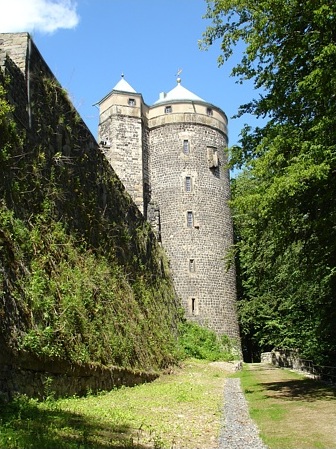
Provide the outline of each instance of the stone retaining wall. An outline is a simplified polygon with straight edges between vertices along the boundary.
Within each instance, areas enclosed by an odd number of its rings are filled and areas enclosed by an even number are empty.
[[[12,208],[21,220],[28,221],[32,215],[40,214],[46,197],[51,205],[55,219],[64,222],[67,230],[96,251],[113,258],[132,281],[138,277],[162,280],[162,286],[170,285],[172,296],[167,295],[161,318],[167,325],[171,312],[177,305],[176,297],[164,259],[163,253],[153,233],[147,230],[147,223],[117,177],[89,130],[80,117],[27,33],[0,33],[0,83],[5,84],[9,101],[15,108],[13,114],[16,123],[25,136],[24,150],[14,157],[5,173],[7,182],[0,181],[1,192],[6,192],[7,207]],[[4,289],[0,293],[0,395],[7,399],[18,393],[40,398],[54,392],[56,396],[82,395],[89,391],[107,390],[122,385],[133,385],[155,379],[156,374],[99,365],[77,365],[62,361],[39,359],[31,354],[19,352],[21,338],[30,326],[30,312],[28,307],[18,307],[25,303],[24,291],[19,299],[12,294],[13,286],[17,281],[18,274],[28,269],[21,263],[15,265],[13,261],[1,260],[0,270],[4,275]],[[10,188],[18,173],[27,175],[27,187],[14,197]],[[28,183],[33,179],[34,166],[40,178],[40,188]],[[10,258],[10,245],[6,257],[1,253],[3,259]],[[58,194],[53,197],[52,184]],[[154,321],[151,310],[148,319]],[[172,360],[169,352],[167,359]]]
[[[30,397],[41,399],[45,399],[49,396],[58,397],[71,396],[75,395],[82,396],[90,392],[95,393],[99,391],[110,390],[116,387],[125,386],[132,386],[152,381],[158,377],[157,373],[150,373],[137,370],[131,370],[114,366],[108,367],[97,364],[85,364],[81,365],[71,363],[61,360],[54,361],[40,358],[28,353],[21,353],[15,358],[8,357],[4,360],[0,360],[1,367],[0,372],[0,398],[6,401],[11,399],[17,394],[25,394]]]

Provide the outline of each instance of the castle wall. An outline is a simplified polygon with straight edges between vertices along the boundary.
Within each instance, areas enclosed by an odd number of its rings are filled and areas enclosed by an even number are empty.
[[[5,58],[6,53],[19,69],[24,73],[26,72],[27,52],[28,33],[0,33],[0,57],[3,65]]]
[[[144,218],[109,164],[91,133],[72,105],[66,93],[57,81],[27,33],[14,34],[0,34],[0,85],[4,85],[10,102],[14,107],[13,118],[22,139],[22,147],[9,139],[8,158],[3,158],[0,165],[0,189],[2,220],[1,226],[0,293],[0,395],[9,398],[17,392],[40,397],[45,393],[45,380],[52,379],[51,389],[58,394],[78,394],[89,389],[107,389],[122,383],[130,385],[149,377],[133,370],[104,367],[101,363],[131,365],[146,370],[173,362],[172,350],[178,318],[176,296],[162,250]],[[64,297],[72,298],[77,292],[76,287],[83,265],[72,266],[65,249],[69,246],[81,254],[87,251],[88,257],[97,256],[97,262],[103,258],[116,276],[115,291],[104,297],[100,295],[100,286],[104,289],[109,270],[93,279],[91,284],[97,286],[93,296],[89,287],[78,299],[74,310],[84,306],[80,311],[82,325],[78,326],[69,342],[60,328],[70,329],[65,319]],[[38,265],[42,278],[47,271],[45,290],[41,285],[41,311],[44,306],[44,296],[53,305],[48,313],[36,312],[36,299],[30,293],[35,260],[40,261],[45,253],[45,265]],[[142,139],[136,135],[141,125],[141,114],[137,110],[134,117],[126,117],[124,139],[132,139],[141,145]],[[53,297],[49,285],[57,285],[59,278],[55,277],[55,272],[64,273],[70,289],[65,293],[59,287]],[[120,357],[109,358],[110,347],[125,344],[132,360],[121,351]],[[25,335],[37,330],[38,343],[22,348]],[[71,239],[53,244],[57,224]],[[47,352],[41,336],[47,326],[53,333],[49,343],[52,351]],[[82,367],[75,362],[86,345],[89,363]],[[95,326],[95,332],[85,337],[88,322]],[[38,237],[32,247],[31,232],[34,228]],[[20,225],[20,231],[13,232],[11,226],[16,227],[7,217]],[[95,350],[97,340],[104,347],[99,355]],[[61,341],[62,352],[52,352]],[[43,221],[43,231],[35,224]],[[119,317],[129,317],[125,325]],[[91,302],[97,306],[90,313]],[[36,359],[42,353],[46,354],[44,359]],[[133,133],[127,133],[133,123]],[[123,299],[117,301],[119,293]]]

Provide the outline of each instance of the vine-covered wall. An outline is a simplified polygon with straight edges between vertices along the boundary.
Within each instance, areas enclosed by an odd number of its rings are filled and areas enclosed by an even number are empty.
[[[175,361],[177,354],[176,331],[180,308],[173,288],[166,259],[151,230],[101,152],[94,138],[72,105],[65,91],[54,77],[27,33],[0,35],[0,193],[0,246],[1,250],[0,271],[0,360],[7,366],[17,366],[31,354],[44,360],[61,360],[70,363],[115,365],[146,370],[157,369]],[[6,376],[2,375],[0,389],[6,390]]]

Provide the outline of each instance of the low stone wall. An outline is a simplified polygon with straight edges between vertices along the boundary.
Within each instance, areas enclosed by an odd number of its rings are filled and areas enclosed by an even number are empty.
[[[274,351],[263,353],[261,355],[261,363],[267,363],[272,364],[279,367],[284,367],[302,371],[308,370],[306,364],[307,361],[300,358],[298,352],[293,350],[272,350]]]
[[[291,368],[297,370],[303,370],[305,365],[305,361],[300,358],[298,352],[293,350],[274,350],[270,352],[266,352],[261,354],[261,363],[267,363],[272,364],[276,366],[281,367]]]
[[[33,355],[26,353],[22,353],[10,359],[0,361],[1,365],[0,374],[0,399],[7,401],[13,398],[17,394],[25,394],[30,397],[41,399],[45,399],[49,396],[60,397],[71,396],[75,395],[82,396],[90,392],[95,393],[99,391],[107,391],[120,386],[132,386],[152,381],[159,377],[158,373],[151,373],[111,366],[111,367],[95,364],[74,364],[63,361],[52,361],[48,359],[37,358]]]
[[[266,353],[261,353],[261,363],[273,364],[272,363],[272,352],[264,352]]]
[[[335,384],[336,382],[336,367],[332,366],[326,366],[314,365],[314,361],[300,358],[298,351],[292,350],[274,350],[270,352],[261,353],[261,363],[267,363],[282,368],[289,368],[299,372],[308,377],[318,380],[320,380]]]

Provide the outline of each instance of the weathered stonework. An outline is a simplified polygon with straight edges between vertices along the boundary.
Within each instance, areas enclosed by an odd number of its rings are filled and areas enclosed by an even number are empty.
[[[227,271],[225,259],[233,243],[233,234],[230,210],[228,204],[230,190],[226,151],[227,145],[227,117],[219,108],[201,100],[177,99],[158,102],[149,107],[144,104],[140,94],[113,90],[100,103],[100,117],[99,134],[102,141],[106,135],[113,143],[106,153],[109,160],[132,197],[153,227],[169,257],[176,289],[185,309],[187,318],[215,330],[218,335],[224,334],[239,339],[239,333],[236,306],[236,288],[234,267]],[[136,110],[130,111],[125,102],[137,95]]]
[[[6,96],[13,108],[13,118],[23,140],[23,147],[12,145],[9,160],[1,160],[1,211],[11,211],[16,220],[22,221],[22,229],[27,229],[40,214],[52,224],[59,222],[80,246],[103,256],[108,265],[112,259],[111,268],[126,275],[116,278],[116,287],[133,297],[134,307],[125,331],[121,329],[129,351],[138,350],[132,353],[132,361],[123,361],[123,353],[113,361],[89,355],[90,363],[77,363],[64,352],[60,355],[46,354],[28,345],[23,351],[23,337],[35,327],[44,328],[47,323],[31,307],[31,298],[26,292],[26,281],[33,271],[31,262],[34,258],[27,244],[27,255],[10,233],[1,225],[0,290],[0,399],[11,399],[17,392],[41,398],[50,392],[60,395],[82,394],[89,390],[95,391],[108,389],[121,385],[132,385],[151,380],[157,376],[150,371],[173,362],[171,347],[167,345],[166,355],[162,356],[154,350],[161,347],[160,337],[166,341],[175,333],[178,321],[178,303],[162,250],[139,209],[143,200],[142,184],[148,181],[148,159],[142,159],[141,143],[147,142],[147,128],[143,126],[143,113],[124,104],[127,117],[115,132],[120,134],[120,141],[128,139],[131,157],[125,152],[125,166],[135,160],[134,173],[141,172],[133,178],[140,183],[140,200],[136,206],[104,156],[102,150],[72,105],[66,93],[48,67],[28,33],[0,34],[0,85],[5,87]],[[112,308],[116,316],[120,306],[120,316],[127,316],[126,299]],[[61,270],[63,254],[61,248],[51,263]],[[96,335],[98,340],[104,331],[97,319]],[[131,341],[136,327],[144,338]],[[148,332],[139,323],[147,321],[153,323]],[[141,289],[150,293],[144,305]],[[22,182],[19,189],[11,187],[18,179]],[[82,339],[79,328],[73,339]],[[101,311],[111,310],[111,302]],[[62,340],[62,347],[67,348],[66,340]],[[47,203],[50,211],[43,211]],[[128,368],[115,367],[117,363]],[[134,96],[139,105],[139,95]],[[155,284],[155,294],[150,289]],[[139,326],[132,326],[138,319]],[[140,278],[141,288],[136,283]],[[155,349],[151,341],[157,342]],[[91,343],[87,340],[88,351]],[[128,170],[129,177],[134,172]],[[160,304],[155,303],[160,296]],[[127,369],[132,366],[140,369]],[[159,332],[154,332],[156,325]]]
[[[113,92],[113,94],[104,105],[104,109],[101,109],[100,120],[100,138],[101,146],[107,158],[141,212],[144,213],[144,192],[143,188],[146,172],[144,169],[145,162],[143,159],[143,145],[145,141],[142,123],[142,99],[140,94],[130,94],[126,95],[122,92]]]
[[[228,170],[226,166],[227,128],[227,118],[222,110],[200,99],[192,100],[183,98],[171,100],[167,97],[149,107],[144,102],[140,93],[115,89],[99,102],[100,110],[99,137],[100,147],[139,209],[151,224],[169,257],[177,292],[185,308],[187,317],[213,329],[219,334],[226,334],[232,337],[239,337],[238,323],[235,304],[236,300],[235,275],[234,269],[226,270],[225,259],[233,240],[232,226],[228,200],[230,195]],[[6,65],[6,70],[22,72],[12,79],[24,78],[26,89],[22,88],[23,82],[19,82],[20,90],[14,86],[10,89],[17,94],[12,103],[21,102],[28,105],[26,109],[18,108],[15,113],[24,127],[34,129],[34,111],[30,111],[31,103],[28,97],[32,95],[29,66],[43,64],[43,70],[48,71],[38,50],[31,51],[31,40],[26,33],[0,35],[0,66]],[[66,130],[64,129],[63,153],[67,156]],[[94,149],[95,143],[90,137],[90,152]],[[105,195],[102,190],[103,210],[106,206]],[[15,63],[11,66],[8,57]],[[184,147],[187,141],[187,155]]]
[[[0,353],[0,361],[1,365],[0,374],[0,400],[9,401],[17,394],[24,394],[30,397],[41,399],[45,399],[49,396],[60,397],[78,395],[84,395],[90,392],[95,393],[99,391],[106,391],[123,386],[133,386],[152,381],[158,377],[158,373],[135,370],[112,366],[107,367],[99,364],[76,364],[61,360],[52,360],[34,357],[30,354],[19,353],[16,357],[8,355],[3,358],[4,353]]]

